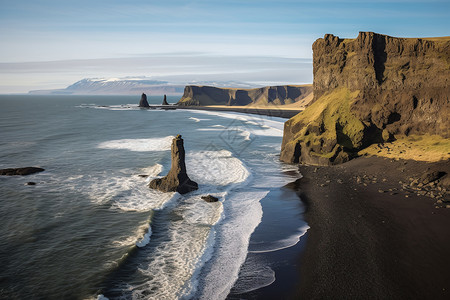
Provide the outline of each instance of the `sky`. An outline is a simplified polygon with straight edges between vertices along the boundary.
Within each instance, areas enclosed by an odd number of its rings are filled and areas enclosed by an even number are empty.
[[[330,0],[230,0],[166,0],[162,1],[124,0],[76,0],[0,0],[0,94],[11,93],[25,93],[29,90],[63,88],[83,78],[98,78],[144,76],[155,79],[181,82],[219,80],[227,81],[234,80],[266,85],[312,83],[312,42],[330,32],[340,37],[355,38],[359,31],[370,31],[400,37],[450,36],[450,0],[405,1],[401,0],[334,1]]]

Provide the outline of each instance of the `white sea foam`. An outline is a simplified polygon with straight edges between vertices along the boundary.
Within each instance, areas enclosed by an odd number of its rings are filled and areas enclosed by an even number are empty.
[[[194,117],[190,117],[188,118],[196,122],[200,122],[200,119]]]
[[[160,164],[157,164],[144,168],[140,171],[144,174],[142,175],[148,175],[149,177],[150,178],[158,176],[162,171],[163,170],[163,166]],[[148,180],[149,182],[149,179]]]
[[[149,224],[148,230],[140,240],[136,242],[136,246],[141,248],[142,247],[146,246],[150,241],[150,238],[152,234],[151,226]]]
[[[223,211],[223,206],[221,202],[210,203],[203,201],[200,196],[190,197],[186,202],[191,205],[191,209],[184,211],[183,217],[188,223],[195,224],[199,224],[212,225],[216,224],[219,220]],[[225,192],[220,194],[209,194],[219,198],[225,197]]]
[[[286,238],[279,240],[274,241],[270,243],[265,243],[256,247],[257,249],[253,250],[249,250],[249,253],[261,253],[272,252],[284,249],[291,247],[295,245],[299,242],[301,237],[305,234],[310,227],[307,225],[305,225],[298,229],[298,232]]]
[[[196,110],[192,110],[193,113],[212,115],[230,119],[239,120],[244,122],[250,125],[258,125],[264,128],[264,126],[276,129],[283,131],[284,125],[287,119],[276,117],[260,115],[252,114],[248,114],[233,112],[224,112],[210,111]]]
[[[195,130],[200,131],[210,131],[223,132],[226,130],[227,135],[231,137],[229,138],[232,139],[233,137],[233,131],[242,136],[243,138],[244,136],[244,140],[251,140],[251,138],[253,135],[249,130],[253,131],[252,129],[244,128],[237,126],[230,126],[225,129],[213,128],[199,128]]]
[[[262,215],[262,209],[259,201],[267,195],[268,191],[253,191],[241,192],[233,195],[223,203],[225,216],[216,228],[217,243],[216,248],[219,249],[211,259],[208,265],[209,270],[202,280],[204,284],[198,294],[199,299],[225,299],[238,277],[239,270],[246,258],[248,245],[251,234],[260,222]]]
[[[127,211],[146,211],[163,208],[166,203],[178,197],[176,193],[165,193],[154,190],[148,188],[148,181],[158,175],[162,169],[162,165],[156,164],[138,171],[129,169],[116,170],[113,172],[102,172],[72,176],[65,178],[56,177],[50,172],[46,172],[42,178],[44,181],[46,191],[51,191],[60,192],[62,188],[82,194],[93,203],[101,205],[108,204],[114,209],[119,209]],[[143,173],[150,176],[147,178],[142,178],[137,175]]]
[[[205,255],[208,256],[214,243],[214,230],[211,230],[212,226],[219,220],[222,210],[222,202],[208,203],[200,199],[198,194],[193,194],[182,199],[177,206],[173,207],[171,214],[177,216],[176,221],[171,222],[164,243],[156,245],[152,252],[151,260],[140,268],[140,272],[148,278],[144,283],[131,287],[133,298],[139,298],[148,295],[156,299],[178,299],[183,291],[187,290],[191,291],[196,289],[196,281],[192,279],[199,271],[202,265],[205,261]]]
[[[248,256],[245,264],[244,264],[240,270],[239,275],[239,281],[233,286],[232,291],[235,294],[241,294],[249,292],[267,286],[271,285],[275,280],[275,272],[268,266],[264,264],[264,262],[259,261],[257,257],[253,256]]]
[[[96,106],[93,108],[98,109],[103,109],[115,111],[134,110],[139,110],[140,108],[135,104],[123,104],[121,105],[114,105]]]
[[[195,181],[205,185],[210,185],[225,186],[234,183],[240,183],[245,181],[249,177],[250,173],[240,160],[232,156],[232,153],[226,150],[222,150],[220,151],[211,151],[189,152],[186,156],[186,163],[189,177]]]
[[[281,137],[283,136],[284,122],[286,122],[286,119],[275,117],[259,115],[255,115],[235,113],[224,112],[206,111],[195,111],[196,113],[203,114],[219,116],[219,117],[236,120],[236,121],[225,127],[228,130],[239,130],[249,132],[253,135],[258,136],[268,136]]]
[[[126,150],[138,152],[157,151],[163,151],[170,150],[171,144],[174,136],[165,136],[167,137],[159,138],[137,139],[129,139],[113,140],[100,143],[96,148],[105,149],[111,149]]]

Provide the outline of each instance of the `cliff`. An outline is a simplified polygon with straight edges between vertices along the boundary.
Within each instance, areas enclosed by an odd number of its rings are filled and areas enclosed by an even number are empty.
[[[288,162],[302,162],[312,164],[325,165],[342,163],[357,155],[357,152],[374,143],[392,141],[401,136],[420,135],[436,135],[445,139],[450,137],[449,105],[450,85],[450,37],[434,38],[397,38],[370,32],[360,32],[356,39],[344,39],[328,34],[313,43],[314,98],[308,108],[285,123],[281,155],[281,160]]]
[[[177,105],[190,106],[223,105],[234,106],[257,105],[255,106],[278,105],[291,104],[303,100],[312,93],[312,85],[286,86],[274,86],[250,89],[224,88],[220,88],[208,86],[195,86],[191,85],[185,87],[184,93]]]

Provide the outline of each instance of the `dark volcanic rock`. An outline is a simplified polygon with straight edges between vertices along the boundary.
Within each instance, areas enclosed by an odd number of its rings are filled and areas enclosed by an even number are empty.
[[[419,178],[418,182],[423,184],[424,185],[429,184],[427,183],[433,182],[437,180],[446,175],[446,172],[440,171],[433,171],[431,170],[426,172]]]
[[[216,105],[243,106],[251,104],[262,105],[280,105],[289,104],[301,101],[306,101],[312,92],[312,85],[300,85],[298,86],[272,86],[250,89],[223,88],[208,86],[186,86],[184,92],[183,96],[177,104],[181,106],[193,106]]]
[[[177,192],[181,194],[184,194],[198,189],[198,184],[190,179],[186,173],[185,158],[185,152],[183,142],[181,135],[177,135],[177,137],[173,139],[171,149],[171,159],[172,161],[171,168],[167,176],[160,178],[152,180],[149,185],[150,188],[159,190],[165,192]]]
[[[328,34],[314,42],[313,47],[314,99],[306,109],[285,123],[281,154],[281,160],[288,162],[298,162],[322,165],[338,164],[346,161],[355,156],[357,152],[375,143],[388,142],[399,136],[420,135],[438,135],[445,138],[450,138],[450,69],[449,64],[450,54],[450,38],[397,38],[370,32],[360,32],[356,39],[344,39]]]
[[[200,198],[207,202],[217,202],[219,199],[211,195],[206,195],[208,196],[203,196]]]
[[[34,182],[27,182],[25,185],[33,186],[37,184]]]
[[[33,167],[25,167],[23,168],[14,168],[0,169],[0,175],[4,175],[8,176],[19,175],[23,176],[32,174],[44,171],[44,169],[43,168]]]
[[[147,101],[147,97],[145,93],[144,92],[141,96],[140,102],[139,103],[139,107],[143,107],[148,108],[150,107]]]
[[[162,105],[169,105],[166,98],[166,95],[164,95],[164,99],[163,100]]]

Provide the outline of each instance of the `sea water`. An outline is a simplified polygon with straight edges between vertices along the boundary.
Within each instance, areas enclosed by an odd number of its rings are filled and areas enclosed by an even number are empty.
[[[272,284],[276,279],[276,274],[267,262],[258,260],[258,253],[266,253],[295,245],[308,228],[301,218],[303,207],[293,191],[281,188],[300,176],[295,167],[281,163],[278,158],[285,119],[235,113],[210,111],[142,109],[137,107],[138,97],[120,96],[0,96],[0,168],[34,166],[45,168],[45,172],[26,176],[0,176],[0,298],[47,299],[225,299],[228,295],[248,292]],[[150,180],[165,175],[170,167],[170,144],[178,133],[184,138],[188,176],[199,184],[199,190],[184,195],[155,191],[147,187]],[[206,195],[218,197],[220,202],[208,203],[200,198]],[[149,97],[150,104],[160,104],[162,97]],[[168,102],[176,102],[178,97],[168,97]],[[25,185],[29,181],[36,182],[34,186]]]

